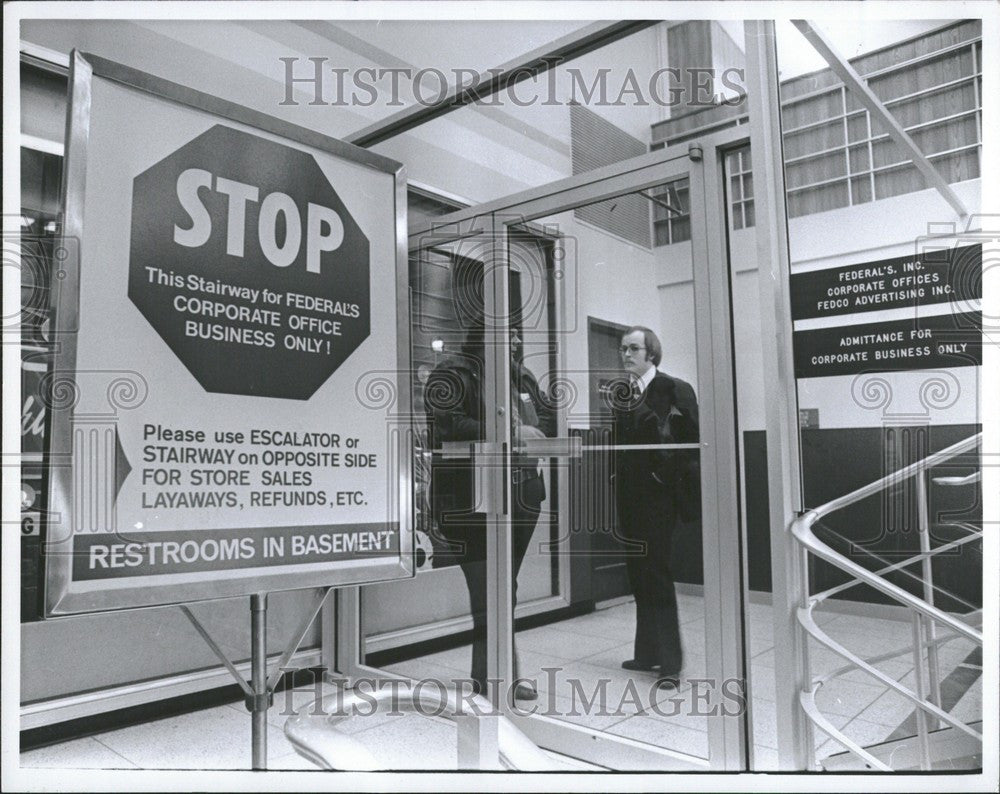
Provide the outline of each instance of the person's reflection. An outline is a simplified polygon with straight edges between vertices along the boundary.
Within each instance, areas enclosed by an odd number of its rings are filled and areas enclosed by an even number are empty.
[[[620,531],[624,539],[637,542],[643,548],[626,556],[627,573],[636,603],[636,625],[633,657],[621,663],[624,670],[658,671],[658,685],[666,689],[677,688],[683,662],[676,595],[670,567],[672,533],[691,496],[682,490],[690,487],[689,454],[647,447],[651,445],[695,442],[698,438],[698,409],[694,391],[688,383],[658,371],[663,349],[655,333],[646,327],[632,326],[621,338],[620,353],[626,377],[607,392],[614,417],[614,440],[616,445],[645,445],[646,449],[618,450],[615,456],[614,484]]]
[[[487,522],[485,514],[476,511],[473,470],[470,462],[443,459],[436,454],[432,460],[431,487],[431,506],[441,535],[454,545],[454,560],[460,565],[467,584],[473,621],[472,667],[471,674],[477,693],[486,693],[487,664],[486,643],[487,572],[486,559]],[[425,397],[433,449],[440,449],[442,442],[483,440],[485,436],[483,391],[484,333],[480,325],[468,333],[459,354],[447,356],[434,368],[425,385]],[[538,468],[538,459],[516,453],[512,458],[512,496],[511,500],[513,581],[512,590],[516,604],[517,575],[539,518],[540,506],[545,498],[545,485]],[[512,330],[510,372],[512,425],[516,441],[555,435],[555,416],[534,376],[523,364],[520,337]],[[515,689],[515,698],[532,700],[538,696],[533,686],[522,682]]]

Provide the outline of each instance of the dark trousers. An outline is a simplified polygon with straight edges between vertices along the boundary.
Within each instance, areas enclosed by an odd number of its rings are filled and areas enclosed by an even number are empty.
[[[442,531],[451,540],[464,544],[461,552],[457,555],[468,589],[473,628],[471,676],[482,692],[486,692],[485,685],[487,674],[487,568],[486,554],[487,528],[485,518],[479,514],[463,526]],[[526,553],[539,518],[540,506],[545,494],[542,478],[536,478],[514,487],[512,505],[512,608],[516,604],[517,576]],[[519,675],[515,664],[514,676]]]
[[[676,594],[670,567],[672,531],[676,520],[670,499],[661,486],[653,481],[646,483],[644,478],[636,478],[616,490],[620,531],[622,536],[633,543],[641,543],[644,547],[628,549],[626,560],[627,571],[636,606],[636,623],[633,658],[642,664],[651,665],[660,664],[660,676],[672,676],[680,673],[683,661]]]

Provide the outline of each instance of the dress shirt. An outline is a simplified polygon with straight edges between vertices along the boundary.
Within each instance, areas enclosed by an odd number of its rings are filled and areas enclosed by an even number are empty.
[[[633,388],[638,387],[638,394],[640,395],[644,392],[655,377],[658,371],[655,366],[651,366],[640,379],[632,376]]]

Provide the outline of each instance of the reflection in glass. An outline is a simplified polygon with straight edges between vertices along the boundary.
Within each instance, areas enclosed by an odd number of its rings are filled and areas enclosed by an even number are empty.
[[[687,177],[510,228],[508,257],[524,271],[544,270],[543,262],[522,237],[529,228],[542,228],[552,234],[558,271],[573,276],[552,281],[550,302],[566,319],[560,327],[525,319],[526,362],[534,364],[541,384],[555,384],[558,435],[580,439],[582,456],[550,459],[542,466],[559,531],[555,541],[539,545],[561,576],[558,593],[574,607],[560,620],[517,630],[521,675],[533,679],[539,691],[538,713],[704,758],[708,757],[707,720],[698,710],[694,679],[704,677],[705,655],[698,449],[674,449],[676,444],[698,441],[697,371],[692,283],[659,276],[692,261]],[[654,235],[629,232],[652,224]],[[675,209],[685,214],[681,228]],[[554,356],[559,369],[546,364]]]

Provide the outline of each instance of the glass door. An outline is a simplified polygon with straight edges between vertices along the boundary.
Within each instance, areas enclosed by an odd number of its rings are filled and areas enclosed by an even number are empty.
[[[746,691],[743,664],[738,503],[728,272],[721,176],[722,153],[742,136],[735,128],[677,153],[661,151],[458,213],[411,235],[411,337],[417,417],[422,429],[415,483],[419,548],[433,557],[434,565],[419,563],[416,584],[394,583],[393,610],[432,609],[458,642],[430,640],[422,651],[395,662],[365,646],[362,606],[368,589],[345,595],[340,624],[359,643],[339,669],[356,674],[389,674],[479,692],[505,712],[540,747],[610,770],[737,770],[746,768]]]
[[[497,426],[510,452],[503,455],[503,502],[490,571],[496,578],[494,665],[508,695],[506,704],[521,728],[543,747],[615,769],[709,770],[745,768],[746,697],[741,629],[738,504],[728,284],[724,237],[710,242],[708,235],[726,227],[708,216],[721,210],[717,181],[720,149],[693,147],[687,152],[496,209],[492,228],[504,254],[495,274],[496,344],[504,359],[496,372],[499,411],[507,410],[507,421]],[[515,598],[522,561],[531,553],[550,560],[554,586],[567,606],[538,620],[522,620],[513,628],[508,598]]]

